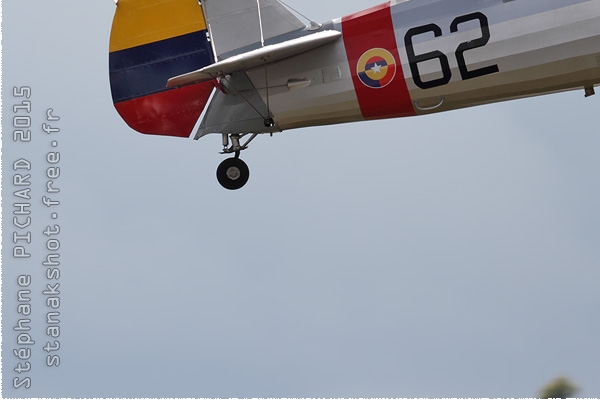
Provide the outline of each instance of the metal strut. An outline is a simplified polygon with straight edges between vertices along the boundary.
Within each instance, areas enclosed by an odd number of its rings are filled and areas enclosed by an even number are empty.
[[[271,127],[275,126],[275,123],[273,119],[270,115],[269,91],[268,72],[267,59],[266,57],[262,60],[264,61],[265,75],[265,80],[266,98],[267,114],[267,118],[264,119],[264,123],[265,127]]]
[[[264,47],[264,37],[262,21],[261,9],[260,4],[260,0],[257,0],[257,7],[259,23],[260,34],[261,42],[261,46]]]
[[[220,154],[226,154],[235,153],[235,157],[238,158],[241,151],[246,149],[251,141],[259,134],[253,133],[251,137],[245,142],[242,145],[240,139],[249,134],[245,134],[222,134],[222,138],[223,150]],[[230,138],[232,143],[229,147]]]

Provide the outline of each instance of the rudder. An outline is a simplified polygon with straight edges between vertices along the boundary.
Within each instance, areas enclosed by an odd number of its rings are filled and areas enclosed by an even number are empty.
[[[204,108],[214,87],[213,81],[188,86],[178,89],[168,89],[164,86],[169,78],[210,65],[214,62],[213,52],[207,36],[207,29],[203,11],[197,0],[119,0],[112,27],[110,39],[109,68],[111,91],[114,105],[120,115],[130,127],[141,133],[184,137],[188,137]]]

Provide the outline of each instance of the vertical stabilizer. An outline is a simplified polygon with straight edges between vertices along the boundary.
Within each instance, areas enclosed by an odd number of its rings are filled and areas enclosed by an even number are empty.
[[[184,137],[188,137],[204,108],[214,87],[212,82],[191,85],[180,89],[167,89],[165,86],[168,79],[174,76],[201,68],[214,63],[213,51],[207,36],[207,27],[203,11],[197,0],[118,0],[110,37],[109,64],[111,91],[115,107],[121,116],[130,127],[142,133]]]

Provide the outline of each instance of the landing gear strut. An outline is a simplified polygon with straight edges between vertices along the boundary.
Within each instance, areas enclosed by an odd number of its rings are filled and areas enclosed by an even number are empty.
[[[239,189],[245,185],[249,178],[249,169],[246,163],[242,160],[239,157],[241,151],[247,148],[247,146],[258,134],[254,134],[243,144],[240,143],[240,139],[246,134],[230,134],[232,135],[223,134],[223,150],[220,154],[226,154],[235,153],[234,157],[226,159],[221,163],[217,169],[217,179],[221,185],[228,190],[235,190]],[[228,146],[231,139],[232,146]]]

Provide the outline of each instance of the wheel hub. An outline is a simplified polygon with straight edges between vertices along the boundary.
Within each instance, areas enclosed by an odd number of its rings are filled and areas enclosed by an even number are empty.
[[[241,173],[238,167],[232,167],[228,168],[226,173],[227,177],[231,180],[236,180],[240,178],[241,174]]]

